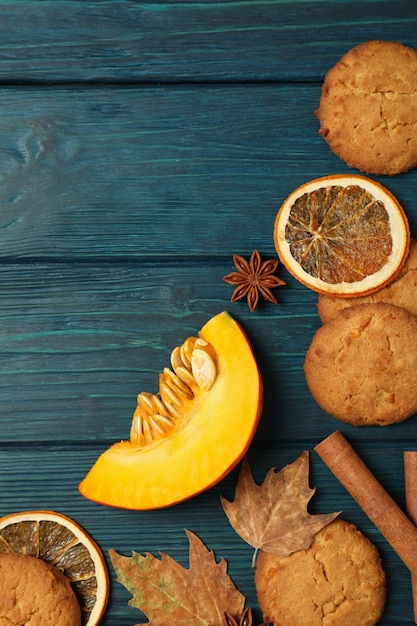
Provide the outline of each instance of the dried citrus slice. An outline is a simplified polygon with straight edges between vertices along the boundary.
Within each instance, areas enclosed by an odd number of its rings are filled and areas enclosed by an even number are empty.
[[[28,554],[53,565],[62,571],[68,578],[81,606],[82,626],[92,626],[98,624],[105,610],[108,601],[109,587],[108,573],[102,553],[90,536],[75,522],[62,514],[51,511],[38,510],[10,514],[0,518],[0,552],[11,552]]]
[[[399,273],[408,253],[410,241],[410,233],[408,221],[403,209],[392,193],[379,183],[361,175],[349,175],[324,176],[303,184],[289,195],[278,211],[274,227],[274,243],[281,261],[292,275],[306,286],[318,292],[349,297],[363,295],[376,291],[386,285]]]

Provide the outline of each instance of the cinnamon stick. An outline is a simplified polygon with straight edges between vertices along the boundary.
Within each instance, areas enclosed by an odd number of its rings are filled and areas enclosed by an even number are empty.
[[[316,452],[360,506],[369,518],[376,526],[410,571],[417,576],[417,529],[409,518],[398,506],[387,492],[376,479],[358,455],[340,432],[336,431],[315,447]]]
[[[403,455],[404,463],[406,507],[408,516],[417,526],[417,451],[405,451]],[[412,574],[412,591],[414,614],[414,620],[417,625],[417,575]]]

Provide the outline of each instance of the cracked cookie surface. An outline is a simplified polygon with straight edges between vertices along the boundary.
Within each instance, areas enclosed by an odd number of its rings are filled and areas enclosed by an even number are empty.
[[[326,73],[319,106],[315,113],[320,123],[319,133],[326,141],[335,154],[347,164],[365,173],[393,175],[409,170],[417,165],[417,50],[398,42],[371,40],[352,48]]]
[[[304,370],[307,384],[314,399],[329,414],[342,421],[356,426],[377,425],[383,426],[400,422],[417,412],[417,397],[414,392],[417,385],[417,317],[400,307],[382,302],[361,304],[345,309],[334,318],[317,330],[307,351],[304,364]]]
[[[385,576],[377,549],[354,525],[338,518],[316,534],[310,548],[298,551],[287,557],[278,556],[261,551],[258,556],[255,578],[258,598],[265,622],[272,622],[276,626],[348,626],[359,624],[363,626],[372,626],[378,622],[385,604],[386,590]]]
[[[80,606],[66,576],[56,568],[34,557],[25,554],[5,553],[0,553],[0,626],[81,626],[81,613]]]

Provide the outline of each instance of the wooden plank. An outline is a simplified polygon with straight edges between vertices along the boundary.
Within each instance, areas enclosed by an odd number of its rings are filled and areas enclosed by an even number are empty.
[[[298,185],[317,176],[352,171],[332,153],[318,133],[318,123],[314,115],[320,96],[320,85],[267,85],[129,88],[17,88],[0,90],[0,171],[2,178],[0,201],[1,258],[76,258],[187,259],[193,256],[216,257],[272,247],[273,222],[281,202]],[[417,233],[417,214],[413,211],[417,174],[416,170],[402,176],[380,178],[403,203]]]
[[[20,423],[26,423],[25,438],[32,441],[73,440],[110,442],[127,436],[138,393],[144,390],[158,392],[158,374],[169,362],[171,350],[197,331],[213,315],[224,309],[230,310],[244,325],[261,353],[276,396],[282,392],[281,384],[293,386],[292,401],[308,404],[309,396],[303,388],[302,358],[307,342],[303,329],[316,324],[315,297],[305,289],[300,301],[297,284],[293,286],[295,292],[277,293],[283,306],[266,305],[252,317],[245,303],[233,305],[229,302],[233,288],[222,282],[222,277],[233,267],[231,258],[227,264],[168,266],[80,266],[76,265],[4,266],[0,268],[0,287],[2,312],[0,336],[0,418],[3,441],[20,441]],[[309,298],[311,302],[310,311],[299,311]],[[51,430],[51,424],[59,424],[58,428]],[[299,325],[293,324],[298,314]],[[305,400],[299,397],[300,387]],[[277,385],[282,375],[286,377]],[[266,350],[272,344],[273,351]]]
[[[265,304],[252,315],[244,302],[233,304],[229,302],[232,289],[221,280],[231,267],[221,261],[210,265],[200,264],[171,267],[164,265],[149,266],[43,265],[16,265],[0,267],[1,320],[0,331],[0,420],[2,441],[10,443],[27,442],[95,442],[103,449],[113,442],[128,436],[137,394],[141,391],[158,392],[158,373],[168,364],[172,349],[198,330],[211,316],[225,309],[237,318],[247,331],[264,378],[265,407],[256,442],[304,441],[317,442],[342,424],[324,413],[313,401],[304,379],[303,367],[304,355],[319,323],[315,294],[299,285],[282,272],[289,286],[276,291],[279,305]],[[415,417],[405,423],[372,431],[372,438],[381,442],[414,440]],[[366,430],[343,426],[355,442],[369,434]]]
[[[238,587],[255,609],[260,621],[251,565],[253,550],[238,537],[230,526],[221,507],[220,495],[233,499],[237,470],[216,487],[192,500],[169,509],[150,512],[132,512],[101,507],[86,500],[78,494],[77,486],[90,462],[92,451],[84,446],[22,446],[0,446],[0,471],[1,514],[16,511],[16,502],[25,510],[48,508],[70,515],[94,537],[106,556],[112,583],[111,603],[102,622],[103,626],[127,626],[148,622],[139,611],[127,606],[130,595],[117,581],[107,551],[112,548],[127,556],[134,550],[143,554],[148,551],[157,556],[162,551],[169,554],[188,568],[188,542],[183,528],[188,528],[199,536],[219,559],[223,557],[227,560],[229,573]],[[389,593],[385,612],[379,624],[383,626],[405,626],[413,623],[410,580],[409,572],[355,503],[314,452],[310,452],[311,485],[316,487],[316,493],[311,501],[310,512],[315,513],[342,510],[342,518],[354,523],[374,542],[381,554],[389,582]],[[384,462],[381,462],[381,451],[374,446],[362,442],[358,447],[358,451],[381,482],[399,504],[404,505],[404,485],[402,475],[402,454],[388,443],[384,450]],[[298,443],[252,448],[249,459],[256,481],[261,483],[270,468],[280,469],[286,464],[295,461],[304,449]]]
[[[3,0],[0,5],[0,81],[4,83],[29,82],[120,82],[157,81],[320,80],[329,67],[349,48],[368,39],[392,39],[416,46],[417,5],[411,0],[368,2],[349,1],[293,2],[287,0],[195,2],[165,2],[95,1],[45,0],[41,2]]]

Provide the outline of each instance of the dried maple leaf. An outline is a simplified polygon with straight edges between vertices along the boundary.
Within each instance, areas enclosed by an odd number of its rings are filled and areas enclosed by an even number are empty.
[[[173,626],[186,624],[190,626],[227,626],[226,614],[241,614],[245,603],[245,598],[237,589],[227,573],[227,565],[224,559],[217,563],[214,555],[194,533],[186,531],[189,541],[189,570],[183,567],[169,555],[160,552],[160,560],[149,553],[143,555],[133,552],[131,557],[125,557],[110,549],[109,554],[119,582],[133,595],[128,604],[141,610],[148,618],[151,626]]]
[[[309,488],[309,456],[306,450],[298,459],[278,472],[273,468],[268,472],[262,485],[257,485],[254,480],[247,459],[243,461],[236,487],[235,498],[232,503],[221,496],[223,508],[232,526],[242,539],[255,548],[253,566],[259,549],[282,556],[287,556],[298,550],[308,548],[317,532],[332,521],[339,513],[310,515],[306,508],[316,489]]]

